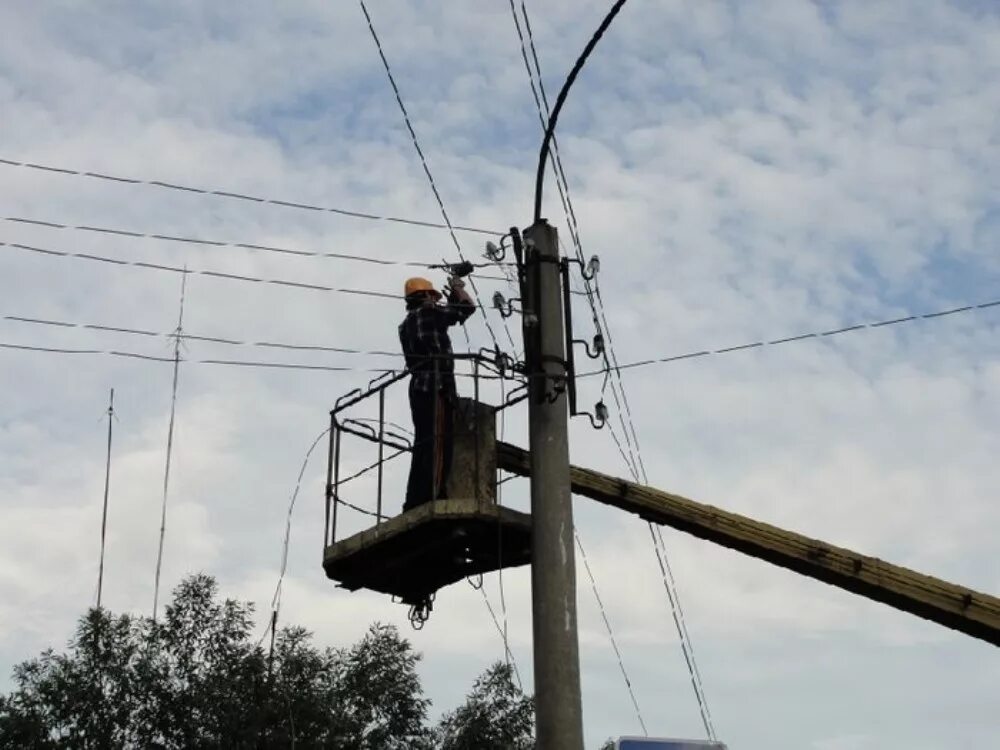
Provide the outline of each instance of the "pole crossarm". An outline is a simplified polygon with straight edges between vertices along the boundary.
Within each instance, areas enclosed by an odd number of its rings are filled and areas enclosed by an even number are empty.
[[[756,520],[650,487],[581,467],[570,466],[571,486],[574,493],[635,514],[648,521],[668,526],[929,620],[1000,647],[1000,599],[986,594]],[[506,443],[498,443],[498,467],[522,476],[530,476],[529,451]]]

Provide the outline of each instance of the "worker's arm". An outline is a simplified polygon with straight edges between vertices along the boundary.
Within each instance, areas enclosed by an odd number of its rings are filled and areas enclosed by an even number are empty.
[[[458,277],[452,277],[449,281],[450,292],[445,306],[441,308],[445,325],[448,326],[462,323],[470,317],[476,310],[475,302],[465,289],[465,281]]]

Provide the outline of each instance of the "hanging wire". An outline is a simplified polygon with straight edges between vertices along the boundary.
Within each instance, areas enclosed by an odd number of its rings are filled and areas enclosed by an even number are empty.
[[[714,349],[704,349],[687,353],[620,364],[617,369],[624,370],[741,352],[788,344],[820,340],[855,332],[875,330],[903,324],[931,321],[955,315],[1000,308],[1000,299],[955,308],[826,330]],[[45,353],[103,355],[171,363],[174,358],[115,350],[54,347],[0,341],[0,348]],[[395,372],[390,368],[364,368],[300,364],[296,363],[190,359],[182,357],[182,361],[194,364],[209,364],[282,369],[351,372]],[[394,352],[342,348],[314,345],[286,344],[248,340],[244,341],[186,334],[181,332],[181,340],[194,340],[214,343],[305,350],[327,351],[360,354],[397,356]],[[144,336],[160,336],[173,338],[176,334],[121,327],[59,321],[9,315],[2,318],[11,322],[30,323],[55,327],[88,329]],[[609,371],[602,369],[577,374],[578,378],[584,377],[607,376]],[[481,379],[497,379],[496,376],[479,375]],[[465,373],[456,373],[457,377],[472,377]]]
[[[261,283],[296,289],[398,300],[402,299],[401,295],[378,291],[350,288],[341,288],[324,285],[280,279],[271,279],[247,275],[207,270],[189,269],[185,267],[126,260],[88,253],[57,250],[18,243],[0,241],[0,246],[34,253],[49,257],[73,258],[98,262],[120,266],[126,266],[185,275],[190,274],[199,275],[242,282]]]
[[[539,164],[536,185],[535,208],[536,222],[541,214],[541,195],[546,159],[546,141],[551,138],[553,143],[552,165],[577,258],[582,265],[584,260],[575,213],[569,193],[569,188],[554,137],[555,122],[566,93],[588,54],[624,3],[624,0],[614,5],[571,73],[556,102],[555,109],[550,113],[526,6],[522,0],[521,7],[538,81],[538,86],[548,117]],[[618,365],[599,287],[596,282],[591,290],[590,279],[584,276],[586,295],[591,308],[593,322],[598,333],[604,333],[607,340],[607,348],[603,353],[605,378],[602,387],[602,397],[609,382],[628,451],[624,450],[613,428],[609,430],[623,459],[636,480],[641,472],[644,481],[648,482],[628,399]],[[674,615],[696,697],[709,738],[714,740],[714,732],[693,654],[693,648],[689,659],[687,642],[689,637],[683,615]],[[535,90],[534,78],[525,53],[523,36],[511,1],[511,8],[525,63],[539,115],[542,120],[538,94]],[[669,581],[668,596],[675,612],[681,609],[673,578],[664,576],[665,583]],[[662,566],[669,570],[665,547],[661,551],[653,542]],[[608,375],[613,369],[616,380],[609,380]],[[629,426],[624,422],[627,415]]]
[[[534,220],[536,224],[541,218],[542,210],[543,188],[545,169],[549,150],[559,116],[568,94],[589,56],[624,5],[627,0],[616,0],[586,45],[572,68],[556,98],[555,103],[550,114],[541,145],[536,176],[534,207]]]
[[[10,216],[0,218],[6,222],[50,229],[63,230],[126,237],[132,239],[146,239],[207,247],[228,248],[277,254],[281,255],[361,262],[381,266],[398,266],[433,269],[448,265],[437,262],[380,259],[355,254],[307,250],[278,246],[205,239],[153,233],[137,232],[123,229],[71,224]],[[481,280],[509,281],[509,263],[490,261],[470,264],[475,268],[499,267],[505,272],[505,276],[491,276],[477,274]]]
[[[401,94],[364,0],[358,0],[369,29],[406,126],[428,181],[452,240],[461,260],[465,260],[463,252],[424,154],[404,103]],[[470,278],[470,282],[476,297],[476,303],[480,310],[494,347],[499,349],[499,344],[481,301],[479,291],[476,287],[474,279]],[[507,323],[503,320],[503,325],[512,350],[516,350],[516,346]]]
[[[522,57],[528,77],[540,124],[547,138],[551,137],[552,150],[547,154],[556,178],[556,185],[574,247],[577,248],[577,256],[582,263],[583,255],[568,185],[563,168],[554,131],[554,121],[550,112],[526,8],[522,2],[522,10],[535,67],[534,73],[529,63],[525,40],[513,1],[510,0],[510,10],[520,45]],[[648,736],[648,731],[609,619],[605,610],[597,585],[578,532],[575,532],[577,545],[580,550],[587,574],[624,681],[643,733]],[[584,277],[586,295],[590,304],[595,329],[601,331],[588,278]],[[612,428],[611,431],[623,459],[631,468],[631,464]],[[540,213],[540,184],[539,180],[536,209],[536,214]],[[553,124],[551,129],[546,126],[546,115]],[[540,169],[544,169],[545,151],[543,145],[543,155]],[[535,82],[535,73],[538,79],[537,89]],[[542,113],[543,103],[547,115]]]
[[[271,619],[272,649],[273,643],[274,625],[277,621],[280,609],[283,584],[287,569],[288,556],[290,545],[292,518],[304,475],[307,469],[310,458],[321,440],[331,431],[328,427],[318,434],[308,449],[303,459],[290,500],[286,517],[285,531],[283,536],[281,560],[278,579],[272,599],[271,606],[272,615]],[[266,630],[260,641],[268,634]]]
[[[699,708],[704,727],[710,740],[717,739],[703,683],[684,615],[676,584],[670,564],[662,534],[662,528],[650,522],[648,524],[661,573],[675,623],[675,627],[684,634],[681,644],[684,657],[689,669],[689,673],[699,704]]]
[[[278,199],[252,196],[234,192],[212,189],[204,189],[156,180],[123,177],[103,173],[77,170],[64,167],[0,158],[0,165],[10,166],[66,175],[127,184],[152,186],[182,192],[227,198],[261,204],[266,204],[315,212],[330,213],[348,217],[455,231],[469,232],[491,236],[502,236],[505,232],[467,226],[444,224],[391,216],[359,212],[334,207],[313,205]]]
[[[618,662],[618,665],[625,683],[638,720],[644,734],[648,736],[648,731],[637,700],[634,689],[625,666],[623,658],[616,639],[602,599],[599,593],[595,577],[591,568],[578,531],[574,530],[577,546],[581,554],[581,558],[606,629]]]
[[[514,675],[519,689],[523,691],[523,686],[515,657],[509,648],[509,644],[505,628],[501,627],[494,610],[484,590],[481,587],[479,590],[483,597],[489,613],[498,632],[503,640],[507,664],[513,668]]]

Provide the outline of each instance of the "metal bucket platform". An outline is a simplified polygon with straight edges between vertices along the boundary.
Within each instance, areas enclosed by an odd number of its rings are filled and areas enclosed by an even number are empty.
[[[327,577],[338,582],[340,587],[353,591],[364,588],[392,595],[411,605],[418,604],[439,589],[466,577],[531,563],[531,515],[490,503],[455,499],[428,503],[325,547],[323,564]]]

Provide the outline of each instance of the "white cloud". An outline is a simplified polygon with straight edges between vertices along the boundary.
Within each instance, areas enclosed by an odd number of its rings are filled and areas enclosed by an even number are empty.
[[[971,3],[773,3],[750,10],[725,2],[628,4],[581,77],[561,119],[560,143],[586,252],[602,255],[602,294],[621,362],[769,339],[996,299],[1000,280],[996,240],[1000,24],[993,8]],[[1,156],[429,221],[440,219],[358,9],[349,3],[245,4],[237,10],[187,2],[154,9],[13,4],[0,8],[6,43],[0,51]],[[964,315],[626,371],[629,399],[652,484],[988,591],[1000,589],[994,539],[1000,390],[996,308]],[[993,651],[944,629],[669,531],[666,537],[716,722],[732,747],[972,746],[996,735],[987,696],[998,675]],[[116,387],[117,422],[105,595],[111,607],[146,612],[151,602],[170,383],[170,365],[6,351],[0,354],[0,670],[65,638],[95,587],[107,387]],[[366,382],[368,373],[316,374],[184,364],[181,375],[163,588],[195,568],[218,574],[223,589],[267,607],[274,587],[288,502],[302,458],[336,396]],[[502,228],[527,222],[539,127],[506,3],[474,8],[396,1],[370,6],[449,214],[458,224]],[[403,260],[453,257],[448,234],[434,230],[1,166],[4,215]],[[577,501],[581,535],[646,720],[655,734],[700,734],[699,723],[645,526],[617,512]],[[201,335],[394,350],[397,306],[382,301],[190,276],[185,327]],[[171,331],[177,322],[177,275],[4,249],[3,313]],[[396,290],[409,269],[2,224],[0,240],[203,269],[385,291]],[[405,624],[405,612],[379,596],[334,590],[319,568],[324,450],[319,448],[306,473],[294,520],[282,618],[312,628],[322,643],[347,644],[374,618]],[[480,668],[503,652],[481,595],[464,584],[442,591],[431,624],[414,638],[437,710],[457,702]],[[588,741],[639,730],[581,564],[577,565]],[[532,19],[550,100],[607,4],[532,3]],[[77,329],[46,329],[3,321],[0,341],[170,354],[169,342]],[[382,366],[387,358],[274,351],[191,342],[188,356]],[[512,645],[524,678],[530,680],[530,593],[526,569],[504,576]],[[573,458],[604,471],[625,473],[609,435],[573,425]],[[387,504],[397,503],[403,465],[388,472]],[[547,215],[563,223],[552,176],[546,187]],[[580,384],[583,404],[600,398],[600,378]],[[511,417],[507,437],[524,443],[523,416]],[[575,319],[581,335],[589,335],[587,307],[579,299]],[[374,485],[358,481],[352,497],[367,506]],[[477,254],[484,238],[462,234],[464,252]],[[472,322],[473,346],[490,343],[484,325]],[[405,402],[397,393],[389,411],[406,423]],[[524,507],[524,491],[512,485],[506,499]],[[504,283],[481,281],[486,297]]]

